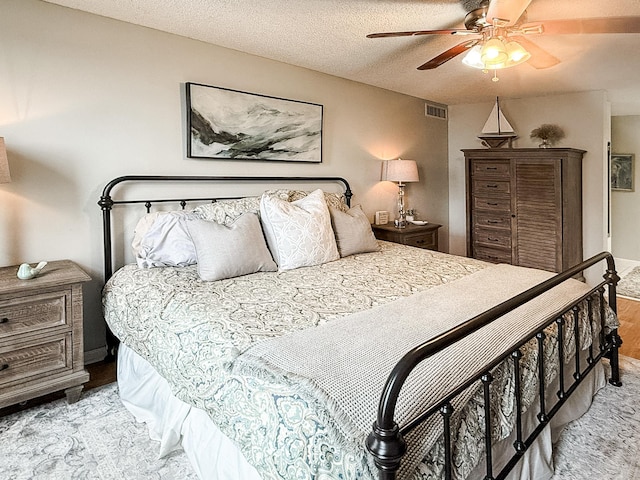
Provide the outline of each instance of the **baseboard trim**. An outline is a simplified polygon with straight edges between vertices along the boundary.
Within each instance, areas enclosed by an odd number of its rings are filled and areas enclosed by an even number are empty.
[[[105,346],[100,348],[89,351],[84,351],[84,361],[85,365],[96,363],[102,361],[106,357],[107,351]]]

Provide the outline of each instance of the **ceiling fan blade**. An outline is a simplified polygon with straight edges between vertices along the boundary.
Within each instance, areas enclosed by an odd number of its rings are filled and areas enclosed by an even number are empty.
[[[537,69],[544,69],[552,67],[560,63],[559,59],[551,54],[547,51],[523,36],[510,36],[509,38],[516,41],[531,54],[531,58],[526,63]]]
[[[459,35],[474,34],[476,33],[465,29],[440,29],[438,30],[427,30],[415,31],[393,32],[373,33],[366,36],[368,38],[383,38],[392,37],[415,36],[438,34]]]
[[[609,33],[640,33],[640,16],[630,16],[628,17],[608,17],[554,20],[549,20],[534,22],[531,24],[542,24],[544,34],[586,34]],[[521,26],[526,28],[526,25]]]
[[[419,70],[427,70],[436,68],[441,65],[445,63],[455,57],[467,51],[478,43],[480,39],[475,39],[463,42],[445,51],[417,68]]]
[[[515,24],[524,12],[531,2],[531,0],[490,0],[490,1],[486,17],[488,22],[493,23],[494,19],[498,19],[505,22],[506,27],[507,26]]]

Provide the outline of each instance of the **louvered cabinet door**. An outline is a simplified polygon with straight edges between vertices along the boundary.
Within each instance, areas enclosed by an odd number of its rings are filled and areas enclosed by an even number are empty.
[[[513,233],[515,264],[520,266],[536,268],[551,271],[562,271],[562,247],[563,235],[562,225],[563,217],[562,206],[561,163],[551,159],[540,159],[534,160],[524,159],[515,161],[514,178],[515,228]]]

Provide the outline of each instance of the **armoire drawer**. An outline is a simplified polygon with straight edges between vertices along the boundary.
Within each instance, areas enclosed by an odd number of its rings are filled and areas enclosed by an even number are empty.
[[[474,216],[473,222],[474,230],[480,227],[485,227],[503,229],[511,229],[511,215],[507,212],[504,213],[500,212],[493,213],[481,212],[477,212]]]
[[[471,174],[474,176],[500,176],[508,178],[510,174],[510,165],[509,161],[491,160],[475,160],[471,166]]]
[[[484,210],[491,211],[510,212],[511,210],[511,197],[499,197],[477,196],[473,196],[472,201],[472,206],[474,210]]]
[[[476,228],[473,237],[475,245],[491,246],[498,247],[511,247],[511,232],[498,229],[482,228]]]
[[[512,263],[512,257],[510,249],[505,249],[493,248],[478,246],[474,246],[473,255],[474,258],[494,263]]]
[[[495,180],[482,178],[482,179],[473,179],[473,191],[475,195],[490,195],[488,196],[497,195],[509,195],[511,192],[511,184],[509,180]]]

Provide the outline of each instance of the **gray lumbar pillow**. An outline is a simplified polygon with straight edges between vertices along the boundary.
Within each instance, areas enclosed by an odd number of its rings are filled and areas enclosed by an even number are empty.
[[[244,213],[229,226],[221,225],[214,222],[198,219],[187,221],[187,226],[195,246],[199,275],[202,280],[211,281],[240,276],[257,272],[276,271],[277,267],[268,250],[258,215],[254,213]]]
[[[353,254],[371,252],[381,250],[373,233],[368,219],[366,215],[362,210],[360,205],[356,205],[346,212],[334,208],[330,208],[331,219],[336,238],[338,249],[342,258]]]

